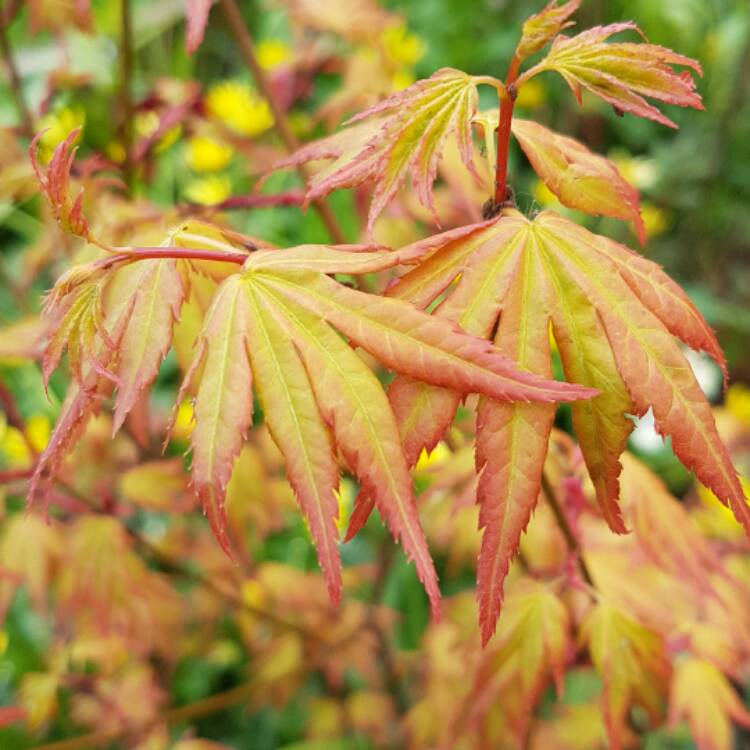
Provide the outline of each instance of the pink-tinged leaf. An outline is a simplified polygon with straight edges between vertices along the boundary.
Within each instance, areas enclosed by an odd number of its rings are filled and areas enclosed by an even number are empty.
[[[477,501],[480,507],[479,526],[484,530],[477,568],[480,630],[483,646],[489,641],[495,630],[503,599],[503,581],[538,499],[542,472],[555,413],[555,405],[533,404],[511,404],[482,399],[477,411],[476,467],[478,476]],[[551,377],[549,342],[549,327],[551,290],[537,256],[527,252],[523,257],[506,296],[495,340],[499,349],[517,362],[520,367],[544,377]]]
[[[611,749],[621,750],[626,732],[626,716],[630,707],[635,703],[646,709],[656,719],[661,709],[663,691],[670,671],[661,637],[609,603],[601,602],[593,608],[582,625],[581,640],[587,643],[593,664],[603,680],[602,707]]]
[[[400,189],[409,175],[418,198],[423,205],[435,213],[432,197],[432,188],[442,150],[448,138],[455,137],[463,162],[474,173],[471,121],[476,111],[477,101],[476,80],[460,71],[444,67],[430,78],[419,81],[353,118],[342,132],[307,146],[289,158],[279,163],[276,168],[300,165],[314,160],[333,159],[333,163],[317,173],[310,183],[306,197],[308,201],[323,197],[335,189],[352,187],[372,178],[375,182],[367,227],[370,233],[376,219]]]
[[[407,555],[414,560],[417,571],[431,602],[433,614],[438,617],[440,595],[435,571],[417,515],[411,479],[399,442],[398,431],[384,391],[374,375],[345,341],[319,318],[311,314],[293,297],[285,297],[269,275],[257,273],[252,283],[282,311],[288,332],[307,368],[319,409],[332,432],[353,473],[359,478],[364,492],[372,497],[384,521],[395,538],[401,540]]]
[[[604,157],[593,153],[578,141],[558,134],[532,121],[513,119],[512,131],[539,177],[564,205],[593,214],[633,221],[641,244],[645,244],[646,234],[639,208],[639,192],[623,178],[614,163]]]
[[[37,159],[37,149],[42,133],[36,134],[29,147],[29,155],[41,189],[49,203],[54,217],[62,229],[90,241],[92,240],[89,226],[82,212],[82,193],[73,201],[70,195],[70,172],[74,161],[77,148],[76,143],[81,132],[81,128],[75,128],[55,149],[46,170],[43,170]]]
[[[552,1],[539,12],[531,16],[523,23],[522,36],[517,46],[516,56],[522,60],[540,50],[555,36],[561,31],[574,23],[567,20],[580,7],[580,0],[571,0],[559,6],[556,0]]]
[[[725,357],[713,331],[684,290],[677,284],[655,263],[639,255],[622,245],[590,235],[588,246],[603,254],[616,264],[619,272],[645,307],[658,318],[668,331],[692,348],[709,354],[721,368],[726,386],[729,376]]]
[[[134,286],[132,307],[128,324],[122,339],[117,367],[119,382],[114,414],[113,433],[118,431],[127,415],[135,405],[140,395],[156,378],[161,362],[170,348],[174,323],[178,320],[187,289],[178,270],[176,262],[173,258],[139,262],[119,273],[130,272]]]
[[[662,47],[647,43],[606,43],[609,37],[622,31],[633,30],[640,32],[635,24],[629,22],[591,28],[573,37],[558,36],[554,41],[549,53],[543,60],[520,77],[518,85],[539,72],[552,69],[562,75],[580,102],[583,88],[607,101],[618,111],[627,112],[676,128],[675,123],[661,113],[659,109],[648,102],[647,98],[674,105],[703,109],[700,95],[696,92],[693,77],[688,73],[678,73],[671,67],[675,65],[688,67],[701,76],[703,72],[698,62]]]
[[[733,722],[745,728],[750,728],[750,714],[728,679],[710,662],[696,658],[685,658],[677,664],[672,678],[669,703],[669,721],[672,726],[684,720],[690,729],[691,737],[699,750],[731,750],[735,745]]]
[[[599,388],[600,394],[585,404],[573,404],[572,415],[574,428],[596,495],[597,502],[608,525],[615,533],[625,533],[626,529],[618,503],[619,491],[620,457],[626,449],[628,437],[633,428],[633,423],[626,415],[633,412],[633,404],[617,368],[611,346],[596,310],[583,292],[567,279],[555,262],[547,262],[547,271],[556,292],[552,318],[554,337],[559,350],[566,378]]]
[[[593,396],[594,390],[543,379],[520,371],[485,340],[468,335],[447,320],[426,314],[401,300],[375,297],[343,286],[324,276],[311,277],[307,272],[278,275],[263,272],[263,282],[283,296],[306,307],[312,313],[323,317],[355,343],[375,356],[391,369],[428,383],[454,389],[462,393],[477,392],[499,400],[546,401],[569,401]]]
[[[245,433],[252,420],[253,405],[252,388],[252,375],[249,357],[249,329],[251,314],[248,298],[240,274],[235,274],[222,283],[216,293],[200,336],[194,365],[204,365],[194,404],[195,426],[191,434],[193,486],[204,507],[216,535],[225,550],[230,552],[223,507],[227,484],[231,476],[233,463],[241,448]],[[195,373],[194,368],[187,374],[183,387],[191,380]]]
[[[303,245],[283,250],[258,250],[251,255],[244,266],[246,270],[308,270],[326,274],[333,273],[358,274],[377,272],[389,269],[401,264],[415,264],[427,250],[417,245],[408,246],[399,251],[365,245],[341,245],[337,246],[317,245]]]
[[[247,291],[252,317],[249,333],[249,341],[255,385],[269,431],[284,456],[288,476],[309,526],[332,601],[338,603],[341,592],[341,566],[338,549],[338,504],[334,493],[339,484],[339,468],[335,458],[333,440],[319,410],[310,380],[288,331],[292,324],[283,319],[284,312],[258,288],[248,284]]]
[[[186,51],[191,55],[197,50],[203,41],[211,7],[213,0],[185,0],[186,4],[187,29],[186,38]]]
[[[666,328],[640,301],[618,271],[617,267],[599,254],[597,264],[592,264],[586,249],[591,240],[587,231],[546,211],[537,219],[553,263],[576,285],[596,308],[610,343],[620,375],[629,392],[638,415],[642,415],[652,407],[658,430],[672,438],[672,447],[682,462],[731,509],[740,522],[750,534],[750,509],[729,455],[718,434],[711,409],[684,355]]]

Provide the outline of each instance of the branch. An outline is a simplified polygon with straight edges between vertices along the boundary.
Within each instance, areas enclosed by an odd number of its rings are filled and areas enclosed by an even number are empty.
[[[569,523],[564,511],[559,502],[555,491],[550,482],[546,472],[543,471],[541,482],[542,491],[551,509],[559,527],[564,537],[569,550],[576,558],[580,569],[581,574],[586,583],[592,588],[596,588],[593,579],[586,563],[583,557],[580,545]]]
[[[494,209],[498,210],[509,198],[507,179],[507,171],[512,117],[516,95],[515,82],[517,78],[521,61],[518,55],[513,56],[505,81],[505,91],[500,93],[499,117],[497,131],[497,156],[495,182]]]
[[[133,153],[133,134],[134,106],[132,96],[133,60],[132,19],[131,15],[130,0],[121,0],[121,29],[120,46],[121,68],[120,96],[122,123],[122,135],[125,154],[125,181],[128,188],[132,190],[134,174]]]
[[[7,34],[7,28],[4,18],[0,23],[0,51],[8,71],[9,84],[14,101],[20,118],[22,131],[25,136],[30,139],[33,137],[34,132],[32,116],[23,98],[22,84],[20,76],[13,57],[12,52]]]
[[[280,105],[257,59],[253,41],[244,21],[236,0],[218,0],[233,35],[238,44],[242,58],[249,69],[261,93],[267,100],[274,116],[275,127],[289,154],[297,151],[300,145],[291,129],[284,110]],[[313,204],[334,241],[338,244],[346,244],[346,239],[329,205],[324,199],[314,200]],[[297,169],[305,184],[309,179],[309,173],[305,165],[298,165]]]

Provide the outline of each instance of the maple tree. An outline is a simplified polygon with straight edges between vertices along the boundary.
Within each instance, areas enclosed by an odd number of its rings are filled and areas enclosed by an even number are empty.
[[[750,716],[736,689],[750,663],[750,599],[746,590],[750,521],[747,491],[733,463],[734,434],[707,401],[686,350],[710,356],[728,387],[729,369],[715,334],[687,293],[647,256],[595,231],[567,209],[629,223],[642,249],[648,236],[638,192],[614,162],[568,135],[516,114],[516,101],[537,77],[549,72],[562,76],[579,104],[598,98],[617,113],[675,128],[664,106],[702,109],[699,62],[650,42],[632,21],[573,30],[580,0],[552,1],[524,22],[504,80],[445,67],[404,87],[366,71],[395,62],[387,44],[405,33],[398,17],[367,1],[282,2],[304,54],[275,78],[267,74],[236,0],[186,2],[185,46],[195,56],[220,12],[258,89],[227,89],[203,100],[192,86],[163,86],[142,106],[158,120],[139,143],[125,126],[117,180],[103,157],[76,158],[82,128],[67,128],[51,147],[44,130],[29,139],[26,179],[44,195],[47,226],[68,244],[67,266],[44,298],[41,316],[7,329],[7,351],[38,361],[44,390],[53,390],[64,361],[69,379],[54,428],[37,447],[5,387],[0,393],[7,421],[28,451],[28,466],[3,473],[4,483],[23,481],[29,508],[56,515],[49,526],[36,515],[12,517],[0,537],[0,611],[7,612],[24,582],[32,610],[53,615],[78,635],[75,644],[59,643],[24,681],[0,725],[23,719],[36,732],[59,710],[58,691],[72,690],[70,715],[103,743],[137,735],[141,747],[212,750],[212,742],[170,735],[170,727],[212,711],[213,702],[171,708],[156,663],[177,669],[173,643],[193,630],[216,635],[224,602],[246,649],[257,661],[253,680],[220,699],[287,704],[311,675],[322,673],[333,694],[316,704],[323,740],[352,728],[379,746],[633,748],[646,727],[686,724],[699,750],[730,750],[733,726],[750,726]],[[355,546],[374,511],[413,564],[433,614],[421,640],[427,668],[389,650],[389,614],[380,605],[393,552],[384,539],[374,573],[341,562],[341,535]],[[204,133],[191,158],[209,172],[238,153],[256,158],[254,193],[164,207],[135,200],[133,182],[147,183],[174,128]],[[334,36],[364,51],[350,60],[341,91],[321,108],[325,119],[351,115],[336,131],[300,144],[287,113],[328,61],[316,37]],[[678,459],[700,484],[700,499],[683,505],[626,449],[636,422],[649,414]],[[223,214],[234,209],[313,205],[330,239],[281,244],[239,230]],[[321,577],[267,560],[248,568],[254,549],[285,524],[295,503],[315,548]],[[513,143],[561,208],[524,212],[516,201],[511,161]],[[475,567],[476,588],[451,593],[441,613],[440,569]],[[354,193],[357,244],[350,243],[328,198],[342,189]],[[155,541],[130,517],[173,513],[168,532]],[[583,702],[565,702],[573,681],[597,682],[599,693]],[[364,697],[343,687],[353,667],[375,686]],[[411,230],[395,243],[383,226],[406,215]],[[205,513],[215,541],[189,522],[196,505]],[[166,369],[179,376],[168,407],[160,386]],[[276,190],[290,168],[298,170],[302,190]],[[273,127],[281,144],[254,149],[256,138]],[[403,675],[420,693],[407,707],[401,693]],[[195,609],[170,575],[192,581]],[[64,23],[92,23],[87,2]],[[133,110],[126,63],[123,107]],[[401,713],[396,739],[388,734],[393,711]],[[375,591],[370,605],[358,595],[368,582]],[[559,429],[561,413],[570,414],[570,435]],[[81,677],[87,663],[97,664],[95,680]]]

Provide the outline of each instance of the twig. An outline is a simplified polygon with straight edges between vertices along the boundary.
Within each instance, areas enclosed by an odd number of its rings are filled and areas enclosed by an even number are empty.
[[[23,134],[30,139],[33,137],[33,120],[30,112],[24,100],[21,79],[13,57],[7,33],[6,25],[4,21],[0,23],[0,51],[8,71],[9,83],[11,91],[19,116]]]
[[[285,112],[279,103],[256,56],[254,44],[238,6],[236,0],[218,0],[230,29],[238,44],[242,58],[249,69],[261,93],[267,100],[274,116],[275,127],[288,152],[292,153],[298,149],[299,144],[290,126]],[[346,244],[346,239],[330,207],[324,200],[320,199],[312,202],[334,241],[339,244]],[[309,179],[309,173],[305,165],[298,165],[297,169],[305,184]]]
[[[550,482],[546,472],[543,471],[541,482],[542,491],[551,509],[559,527],[564,537],[569,550],[576,558],[580,569],[581,574],[586,583],[593,588],[596,588],[595,584],[587,565],[582,555],[579,543],[558,500],[556,493]]]
[[[121,114],[123,118],[121,130],[125,155],[125,181],[129,190],[132,190],[134,174],[133,163],[133,139],[134,109],[132,88],[133,72],[133,48],[132,21],[130,0],[121,0],[121,35],[120,40],[121,74],[120,90]]]
[[[512,118],[516,95],[515,82],[517,78],[521,60],[514,54],[505,81],[505,91],[500,93],[500,100],[497,133],[497,154],[494,202],[496,208],[501,207],[508,198],[507,173],[509,150],[509,144]]]

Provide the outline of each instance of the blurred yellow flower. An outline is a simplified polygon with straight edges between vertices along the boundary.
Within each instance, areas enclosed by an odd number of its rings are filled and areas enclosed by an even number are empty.
[[[429,454],[424,448],[422,451],[415,467],[415,471],[422,471],[432,466],[437,465],[446,461],[450,458],[451,452],[447,444],[441,441],[437,445]]]
[[[27,421],[25,427],[25,431],[28,441],[36,452],[41,453],[47,445],[51,434],[51,424],[49,419],[44,413],[39,413],[31,416]]]
[[[202,205],[214,205],[220,203],[230,197],[232,189],[231,179],[227,176],[219,175],[212,175],[193,180],[186,185],[185,190],[185,195],[189,201]]]
[[[249,136],[259,135],[272,127],[275,122],[268,102],[248,86],[240,82],[224,81],[213,86],[208,92],[205,98],[206,109],[211,117],[221,122],[232,130],[242,135]]]
[[[547,97],[547,91],[544,83],[534,77],[519,88],[515,104],[518,107],[524,109],[536,109],[543,105]]]
[[[241,584],[241,594],[243,602],[250,607],[259,607],[263,606],[265,599],[265,593],[261,584],[257,580],[249,579]]]
[[[278,39],[264,39],[257,44],[256,51],[256,55],[259,63],[265,70],[270,70],[290,60],[292,56],[292,50],[286,43]]]
[[[536,180],[532,192],[535,201],[542,206],[548,206],[559,205],[559,201],[552,191],[548,188],[544,182],[540,180]]]
[[[113,141],[108,143],[105,149],[106,154],[110,160],[117,164],[121,164],[125,162],[126,154],[123,144],[119,141]]]
[[[653,160],[642,158],[635,158],[626,152],[619,150],[614,150],[608,155],[618,169],[625,180],[641,190],[653,187],[658,177],[656,164]]]
[[[730,540],[744,538],[744,531],[741,525],[737,522],[731,509],[722,504],[713,492],[700,483],[697,486],[701,504],[693,510],[692,517],[704,534],[717,538]],[[746,500],[750,501],[750,481],[744,477],[739,477]]]
[[[641,213],[646,231],[647,237],[651,238],[663,233],[668,229],[671,223],[669,216],[664,210],[648,202],[642,202],[641,207]]]
[[[0,657],[4,654],[7,648],[9,641],[9,636],[6,630],[0,630]]]
[[[413,84],[416,79],[412,72],[408,69],[401,69],[394,74],[391,80],[394,91],[399,91],[404,89]]]
[[[75,128],[82,127],[85,123],[85,113],[81,110],[74,108],[67,107],[49,113],[42,117],[38,125],[38,131],[45,131],[39,140],[39,158],[45,163],[49,161],[56,146],[64,140]]]
[[[134,130],[136,135],[143,138],[151,136],[156,132],[160,124],[160,118],[157,112],[151,110],[139,112],[134,119]],[[155,147],[155,152],[162,152],[166,150],[177,141],[182,131],[181,125],[177,124],[165,132],[158,141]]]
[[[424,56],[426,49],[425,43],[419,36],[409,33],[405,25],[399,25],[387,26],[380,37],[385,55],[392,61],[407,66],[412,66]]]
[[[739,421],[750,426],[750,388],[743,384],[739,383],[730,386],[726,393],[725,402],[726,409]]]
[[[179,405],[172,432],[172,436],[178,439],[187,439],[190,435],[194,426],[194,411],[193,406],[190,400],[185,400]]]
[[[53,673],[29,672],[23,676],[18,694],[18,702],[27,712],[26,722],[32,731],[36,731],[54,716],[58,707],[58,697],[59,677]]]
[[[24,468],[28,467],[32,461],[32,455],[31,450],[24,435],[17,429],[7,424],[4,417],[0,417],[0,458],[0,462],[10,469]]]
[[[202,173],[219,171],[226,167],[232,156],[232,148],[227,144],[207,136],[197,136],[188,140],[186,144],[186,160],[189,166],[193,171]]]

